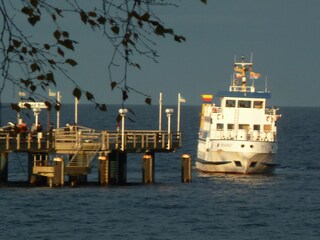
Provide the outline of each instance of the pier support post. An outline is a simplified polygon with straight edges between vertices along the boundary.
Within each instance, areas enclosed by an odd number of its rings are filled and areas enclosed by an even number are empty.
[[[142,179],[143,183],[153,183],[154,181],[154,153],[152,152],[153,153],[148,153],[143,156],[142,161]]]
[[[109,183],[109,163],[108,156],[99,156],[99,171],[98,173],[99,177],[99,181],[100,185],[108,185]]]
[[[7,183],[8,181],[8,153],[4,152],[2,152],[0,156],[0,186],[3,183]]]
[[[48,159],[48,157],[47,153],[39,153],[33,154],[35,153],[29,153],[28,156],[28,182],[32,184],[39,185],[46,185],[47,183],[47,177],[33,174],[33,166],[37,165],[39,166],[43,166],[47,163]]]
[[[127,175],[127,153],[123,151],[112,151],[112,152],[108,154],[109,158],[109,183],[112,184],[124,184],[126,183]]]
[[[190,155],[188,154],[183,154],[181,157],[181,167],[182,179],[181,177],[182,182],[186,183],[187,182],[191,182],[192,178],[192,160]]]
[[[51,188],[53,183],[54,186],[64,186],[64,162],[63,158],[57,157],[58,158],[54,158],[54,175],[53,179],[49,179],[50,183],[49,182]],[[50,182],[52,181],[52,183]]]

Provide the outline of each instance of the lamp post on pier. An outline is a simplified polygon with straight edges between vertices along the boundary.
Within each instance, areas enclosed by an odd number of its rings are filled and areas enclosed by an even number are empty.
[[[122,121],[122,126],[121,141],[121,151],[124,151],[124,125],[125,117],[127,113],[127,109],[119,109],[119,113],[121,117]]]
[[[171,139],[170,135],[171,131],[171,115],[173,114],[174,110],[172,109],[166,109],[165,111],[167,115],[168,121],[168,142],[167,149],[170,149],[171,145]]]

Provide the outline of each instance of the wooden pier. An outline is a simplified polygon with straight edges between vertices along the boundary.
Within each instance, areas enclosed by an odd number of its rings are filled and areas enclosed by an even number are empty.
[[[154,182],[154,165],[155,153],[160,152],[173,152],[181,147],[181,132],[174,132],[151,130],[133,130],[117,131],[99,130],[78,126],[73,126],[72,128],[68,127],[56,129],[49,131],[16,133],[12,130],[8,131],[4,130],[0,131],[0,150],[1,154],[0,163],[0,183],[7,183],[8,179],[8,154],[16,152],[28,152],[29,164],[28,182],[35,184],[46,184],[50,186],[64,186],[65,176],[69,178],[68,183],[72,186],[86,182],[87,176],[90,173],[93,160],[98,160],[99,172],[99,182],[101,185],[116,184],[126,184],[127,158],[127,154],[136,153],[143,153],[142,164],[142,181],[146,183],[150,183]]]

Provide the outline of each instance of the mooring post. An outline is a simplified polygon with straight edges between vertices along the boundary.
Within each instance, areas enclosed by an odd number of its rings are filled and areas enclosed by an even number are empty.
[[[182,178],[182,182],[191,182],[192,178],[192,160],[190,155],[188,154],[183,154],[181,157],[181,166]]]
[[[142,179],[143,183],[153,183],[154,181],[154,154],[152,151],[151,153],[147,153],[143,156],[142,161]]]
[[[1,152],[0,159],[0,186],[3,183],[7,183],[8,181],[8,153],[6,152]]]
[[[121,184],[126,184],[127,180],[127,153],[124,151],[119,151],[118,154],[118,183]]]
[[[117,184],[118,182],[118,156],[117,151],[112,151],[108,154],[109,164],[109,183],[112,184]]]
[[[54,176],[52,180],[53,180],[53,185],[56,186],[64,186],[64,159],[60,157],[56,157],[55,159],[54,157]],[[51,186],[51,179],[49,179],[50,183],[49,183]]]
[[[127,180],[127,153],[124,151],[122,151],[115,150],[108,154],[109,164],[109,183],[112,184],[125,184]]]
[[[99,172],[98,173],[99,177],[99,181],[100,185],[108,185],[109,183],[109,163],[108,156],[99,156],[99,169],[98,167]]]

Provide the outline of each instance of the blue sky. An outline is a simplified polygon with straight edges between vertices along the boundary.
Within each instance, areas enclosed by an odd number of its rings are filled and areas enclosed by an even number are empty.
[[[141,70],[129,70],[129,84],[142,92],[151,95],[153,104],[158,104],[159,93],[163,92],[163,104],[176,104],[178,92],[187,100],[187,104],[201,105],[201,94],[208,93],[214,94],[220,90],[228,89],[235,55],[239,59],[244,54],[248,59],[253,51],[254,70],[262,74],[263,78],[255,81],[257,88],[264,89],[264,76],[268,77],[268,86],[272,94],[270,104],[280,106],[320,106],[320,102],[318,98],[320,90],[319,72],[320,62],[320,0],[208,0],[207,6],[198,1],[181,1],[179,8],[164,8],[159,10],[158,15],[163,19],[167,26],[174,28],[177,33],[184,35],[188,40],[184,43],[177,43],[168,38],[160,38],[156,47],[160,56],[158,64],[144,58],[140,59]],[[107,67],[110,55],[109,46],[103,42],[100,35],[89,30],[85,31],[75,29],[71,20],[69,28],[74,30],[73,38],[79,40],[78,51],[75,55],[79,64],[77,68],[73,69],[69,72],[81,87],[94,93],[97,101],[108,104],[114,104],[121,103],[121,95],[119,91],[110,91]],[[62,78],[57,80],[62,94],[62,102],[72,102],[72,85]],[[127,104],[144,104],[144,97],[131,92]],[[3,103],[12,101],[12,91],[10,87],[2,97]]]

